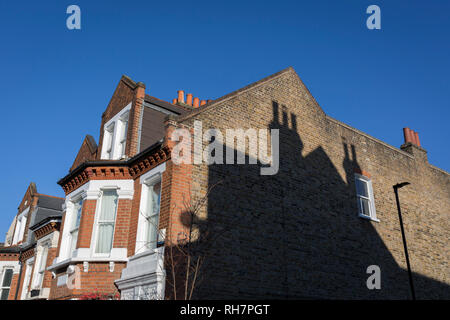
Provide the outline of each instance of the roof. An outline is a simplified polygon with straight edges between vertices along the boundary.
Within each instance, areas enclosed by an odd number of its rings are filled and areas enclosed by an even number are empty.
[[[150,96],[146,94],[145,97],[145,101],[161,107],[168,110],[178,114],[184,114],[189,112],[193,110],[193,108],[189,108],[178,105],[175,105],[165,101],[152,96]]]
[[[66,201],[62,198],[49,196],[41,194],[40,193],[37,205],[37,207],[42,208],[44,208],[61,211],[62,209],[62,204]]]
[[[53,197],[45,195],[40,195],[38,201],[36,209],[33,223],[30,227],[30,229],[33,229],[39,225],[40,225],[42,221],[51,218],[61,218],[62,214],[62,206],[65,200],[61,198]]]

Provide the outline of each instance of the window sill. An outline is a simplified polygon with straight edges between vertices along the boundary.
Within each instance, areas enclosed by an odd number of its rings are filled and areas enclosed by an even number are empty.
[[[50,271],[60,269],[69,265],[86,262],[128,262],[128,258],[124,258],[104,257],[76,257],[68,259],[67,259],[47,267],[47,270]]]
[[[360,214],[358,214],[359,217],[363,219],[372,221],[377,222],[379,223],[380,221],[379,219],[367,216]]]

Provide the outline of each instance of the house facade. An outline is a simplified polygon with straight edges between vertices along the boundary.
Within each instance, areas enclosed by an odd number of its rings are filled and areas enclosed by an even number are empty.
[[[428,163],[426,150],[421,146],[418,134],[408,128],[404,129],[405,144],[396,148],[326,115],[292,68],[289,68],[215,100],[201,100],[181,91],[171,103],[149,96],[144,85],[123,75],[102,117],[99,142],[87,135],[68,174],[57,182],[65,192],[65,199],[60,200],[60,215],[39,219],[29,227],[27,206],[22,204],[0,251],[0,269],[7,299],[83,299],[94,294],[111,299],[231,299],[235,298],[370,299],[407,299],[411,294],[393,186],[400,182],[410,182],[400,192],[403,220],[417,298],[450,298],[449,239],[450,178],[448,173]],[[251,145],[252,132],[269,132],[253,141],[260,149],[266,141],[274,172],[261,176],[261,169],[268,166],[256,157]],[[381,288],[370,289],[367,283],[373,265],[380,271]],[[241,129],[245,136],[239,145],[239,137],[224,134],[229,129]],[[23,245],[31,234],[34,240],[32,248]],[[181,260],[173,260],[174,249],[182,254]],[[180,131],[192,134],[192,146],[189,136],[180,136]],[[219,160],[227,155],[229,162]]]

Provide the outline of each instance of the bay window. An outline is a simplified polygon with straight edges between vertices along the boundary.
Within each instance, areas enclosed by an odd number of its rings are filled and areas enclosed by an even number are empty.
[[[44,246],[40,246],[40,248],[37,261],[36,260],[37,265],[35,266],[36,270],[34,273],[35,274],[33,283],[32,288],[34,290],[39,290],[41,289],[45,271],[47,262],[48,252],[48,247],[49,246],[45,245]]]
[[[96,229],[97,229],[97,234],[95,248],[95,254],[110,254],[112,248],[116,214],[118,205],[118,195],[116,189],[103,189],[100,202],[99,212]]]
[[[76,248],[77,241],[78,237],[78,233],[81,217],[82,212],[83,200],[81,199],[74,202],[73,203],[72,219],[69,232],[70,234],[70,242],[69,253],[69,257],[72,257]]]

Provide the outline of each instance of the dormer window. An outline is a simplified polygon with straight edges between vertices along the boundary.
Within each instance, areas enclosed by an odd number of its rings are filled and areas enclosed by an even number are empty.
[[[105,155],[105,159],[111,159],[112,157],[114,132],[115,124],[113,123],[107,127],[105,131],[104,140],[104,142],[106,150]]]
[[[127,134],[128,126],[129,112],[127,112],[120,118],[119,122],[120,130],[120,137],[118,155],[119,153],[119,158],[121,158],[125,155],[125,151]]]
[[[131,108],[131,103],[122,110],[106,123],[104,126],[103,144],[102,151],[102,159],[111,160],[119,160],[125,158],[125,151],[129,118],[129,112]]]

